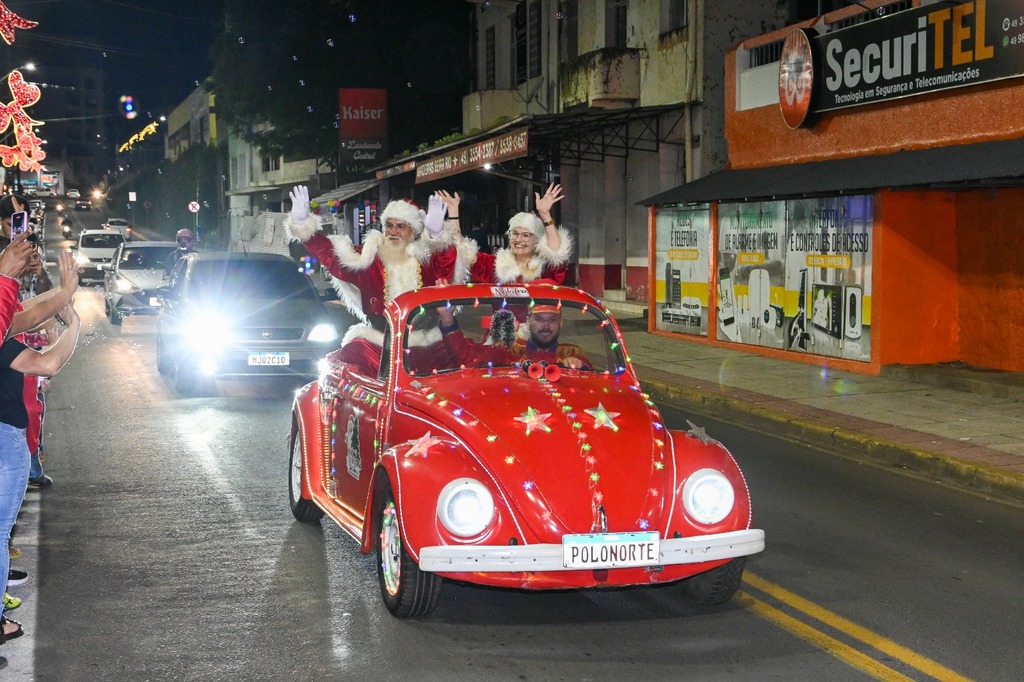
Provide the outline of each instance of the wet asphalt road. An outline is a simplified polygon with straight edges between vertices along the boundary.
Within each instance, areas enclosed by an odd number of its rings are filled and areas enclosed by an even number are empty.
[[[758,602],[738,599],[723,607],[701,609],[684,604],[675,586],[595,592],[525,593],[446,584],[438,610],[428,620],[398,621],[380,603],[373,560],[327,520],[313,526],[295,523],[287,505],[285,440],[292,394],[299,382],[272,380],[220,382],[214,396],[181,398],[155,368],[155,320],[135,317],[116,329],[105,320],[98,291],[86,288],[77,296],[84,323],[80,349],[50,389],[46,427],[48,471],[58,483],[40,496],[35,576],[28,586],[36,616],[30,636],[5,646],[11,679],[76,680],[554,680],[871,679],[871,674],[837,657],[815,633],[841,641],[911,679],[930,679],[919,658],[916,667],[854,640],[838,626],[801,616],[783,603],[774,604],[809,624],[811,635],[786,630],[751,604],[773,602],[750,583],[742,589]],[[1022,509],[840,459],[697,418],[734,450],[753,490],[755,525],[766,529],[768,550],[748,563],[748,571],[963,677],[989,680],[1017,680],[1021,612],[1024,518]],[[681,415],[666,410],[669,425],[686,428]]]

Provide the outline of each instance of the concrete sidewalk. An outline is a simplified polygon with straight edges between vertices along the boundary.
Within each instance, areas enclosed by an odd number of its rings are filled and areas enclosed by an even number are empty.
[[[644,320],[628,318],[620,322],[632,360],[648,393],[683,409],[731,421],[834,452],[890,466],[914,470],[934,479],[1024,500],[1024,375],[951,366],[887,369],[883,376],[861,375],[649,334]]]

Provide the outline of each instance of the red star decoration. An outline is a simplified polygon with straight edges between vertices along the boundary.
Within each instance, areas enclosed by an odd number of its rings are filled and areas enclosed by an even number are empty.
[[[30,29],[36,26],[38,22],[27,20],[21,17],[10,10],[0,1],[0,36],[9,46],[15,42],[14,29]]]

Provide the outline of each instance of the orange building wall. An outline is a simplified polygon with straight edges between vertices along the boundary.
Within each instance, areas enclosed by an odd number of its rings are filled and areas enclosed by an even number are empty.
[[[886,192],[876,193],[879,204],[879,222],[873,227],[876,241],[873,253],[873,343],[878,351],[879,364],[926,364],[959,360],[960,355],[957,280],[956,197],[950,192]]]
[[[1024,371],[1024,188],[1007,188],[964,193],[958,196],[957,216],[959,288],[958,297],[961,332],[961,360],[969,364],[1018,372]]]

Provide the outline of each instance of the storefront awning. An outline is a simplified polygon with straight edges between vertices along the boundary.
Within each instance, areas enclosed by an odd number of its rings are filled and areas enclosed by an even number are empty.
[[[316,197],[312,198],[311,201],[324,202],[339,200],[343,201],[375,187],[381,182],[376,179],[368,179],[345,184]]]
[[[969,189],[981,187],[1024,185],[1024,139],[1014,139],[834,160],[751,169],[737,169],[718,172],[653,196],[639,203],[646,205],[660,205],[731,201],[759,200],[816,195],[845,195],[870,192],[880,189]]]

